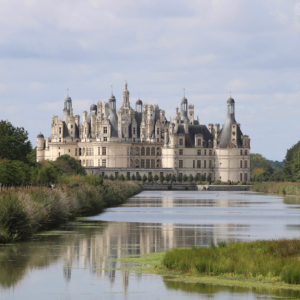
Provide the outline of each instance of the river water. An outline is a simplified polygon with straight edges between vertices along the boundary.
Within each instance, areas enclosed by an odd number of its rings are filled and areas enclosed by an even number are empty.
[[[153,192],[142,192],[142,193],[130,199],[122,206],[108,209],[105,213],[92,217],[80,219],[57,231],[36,236],[32,240],[11,245],[0,245],[0,299],[66,299],[71,300],[80,299],[234,299],[300,299],[300,292],[280,291],[227,287],[210,285],[175,282],[170,278],[159,275],[121,269],[122,264],[116,259],[156,252],[161,252],[174,247],[205,246],[222,241],[247,241],[259,239],[300,238],[300,197],[284,197],[248,192],[215,192],[174,191]]]

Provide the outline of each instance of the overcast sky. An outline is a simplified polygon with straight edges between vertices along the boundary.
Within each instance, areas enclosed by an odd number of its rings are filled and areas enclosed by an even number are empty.
[[[127,0],[0,0],[0,119],[9,120],[14,126],[21,126],[28,130],[30,139],[35,147],[37,134],[41,132],[46,136],[50,136],[52,115],[62,116],[63,103],[68,89],[73,102],[74,114],[82,115],[82,110],[88,110],[93,101],[108,100],[112,84],[119,108],[121,104],[125,80],[127,80],[131,104],[134,108],[139,93],[144,103],[157,104],[173,118],[176,106],[179,106],[185,88],[188,102],[195,105],[195,114],[202,124],[217,123],[224,124],[226,115],[226,101],[231,94],[236,102],[236,121],[241,124],[242,133],[250,135],[252,152],[262,154],[269,159],[283,160],[287,149],[300,140],[300,2],[292,0]]]

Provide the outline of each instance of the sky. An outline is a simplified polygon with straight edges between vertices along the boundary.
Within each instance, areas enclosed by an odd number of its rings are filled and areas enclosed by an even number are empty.
[[[50,136],[52,115],[62,116],[63,103],[68,90],[73,102],[74,114],[81,114],[95,101],[107,101],[111,93],[111,84],[117,100],[117,107],[121,106],[125,80],[127,80],[131,106],[135,107],[139,94],[144,104],[157,104],[166,111],[167,118],[174,116],[176,106],[180,105],[184,88],[189,104],[195,104],[195,116],[199,116],[201,124],[224,124],[226,117],[226,102],[231,94],[236,103],[236,119],[244,135],[250,135],[252,153],[260,153],[267,158],[280,161],[285,158],[286,150],[300,141],[300,1],[294,0],[141,0],[0,0],[0,119],[10,121],[14,126],[23,127],[28,131],[31,142],[35,147],[37,133],[42,132],[45,137]]]

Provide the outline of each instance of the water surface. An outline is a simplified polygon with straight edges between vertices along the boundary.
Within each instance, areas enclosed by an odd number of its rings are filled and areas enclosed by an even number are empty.
[[[262,299],[276,299],[280,298],[299,299],[299,292],[261,290],[175,282],[166,277],[119,269],[123,265],[115,260],[124,257],[164,251],[174,247],[202,246],[221,241],[244,241],[260,239],[298,238],[300,230],[300,200],[296,197],[283,197],[247,192],[187,192],[173,191],[155,192],[151,191],[142,193],[132,198],[124,205],[109,209],[104,213],[90,218],[79,219],[52,235],[40,235],[29,241],[0,247],[0,299],[149,299]]]

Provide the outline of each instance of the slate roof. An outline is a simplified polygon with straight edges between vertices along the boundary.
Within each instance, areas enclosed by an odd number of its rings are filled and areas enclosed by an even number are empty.
[[[191,148],[195,147],[195,135],[197,134],[201,134],[203,135],[203,139],[206,143],[207,146],[209,140],[213,141],[213,135],[209,132],[208,128],[204,125],[188,125],[188,131],[189,131],[186,135],[185,133],[184,126],[185,125],[178,125],[177,134],[181,134],[185,134],[185,145],[186,148]]]
[[[242,140],[241,135],[242,137],[242,132],[240,128],[236,123],[235,119],[234,114],[228,114],[225,122],[220,132],[217,140],[218,142],[218,147],[221,148],[225,148],[242,147]],[[231,128],[232,124],[236,124],[237,126],[236,134],[235,139],[236,137],[236,143],[231,142]]]

